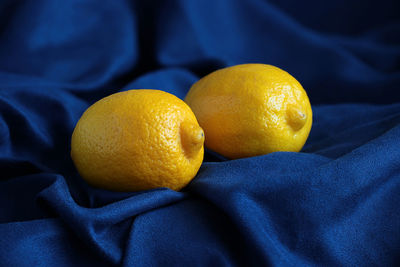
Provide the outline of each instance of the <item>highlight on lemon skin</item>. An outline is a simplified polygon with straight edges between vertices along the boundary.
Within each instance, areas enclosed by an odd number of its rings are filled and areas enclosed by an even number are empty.
[[[209,74],[193,84],[185,98],[185,102],[191,107],[206,135],[205,146],[214,151],[228,158],[232,159],[256,156],[278,151],[290,151],[297,152],[301,150],[307,139],[312,126],[312,110],[307,94],[299,82],[287,72],[274,66],[262,64],[242,64],[221,69]]]
[[[140,89],[117,93],[101,99],[86,110],[78,122],[73,133],[71,143],[71,156],[76,167],[83,179],[93,186],[116,191],[134,191],[165,187],[175,190],[180,190],[190,182],[196,175],[202,163],[204,154],[204,134],[189,106],[177,97],[163,91],[146,89]]]

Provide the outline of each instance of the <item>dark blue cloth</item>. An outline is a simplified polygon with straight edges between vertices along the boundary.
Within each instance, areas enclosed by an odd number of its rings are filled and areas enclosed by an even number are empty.
[[[118,1],[73,0],[67,1],[41,0],[21,1],[3,0],[0,4],[0,266],[307,266],[394,266],[400,263],[400,2],[396,0],[365,1],[361,0],[311,1],[214,0]],[[301,153],[276,153],[244,159],[227,161],[209,150],[197,177],[181,192],[163,189],[129,193],[116,193],[90,187],[80,178],[69,157],[71,132],[86,107],[105,96],[123,90],[137,88],[161,89],[183,98],[191,85],[201,77],[219,68],[237,64],[255,62],[275,65],[288,71],[301,82],[309,95],[314,110],[314,124],[308,141]]]

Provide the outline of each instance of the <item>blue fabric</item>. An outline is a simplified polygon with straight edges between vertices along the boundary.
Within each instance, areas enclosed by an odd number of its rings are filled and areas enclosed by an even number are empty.
[[[359,0],[317,1],[261,0],[144,1],[46,0],[17,1],[3,0],[0,4],[0,266],[303,266],[394,266],[400,263],[400,2],[396,0],[365,1]],[[152,88],[164,90],[183,98],[191,85],[201,77],[218,68],[249,62],[272,64],[286,70],[299,80],[308,92],[314,110],[314,124],[308,141],[301,153],[277,153],[244,159],[228,161],[209,150],[196,178],[181,192],[164,189],[127,193],[111,192],[90,187],[78,175],[69,156],[71,133],[80,116],[89,105],[109,94],[132,88]]]

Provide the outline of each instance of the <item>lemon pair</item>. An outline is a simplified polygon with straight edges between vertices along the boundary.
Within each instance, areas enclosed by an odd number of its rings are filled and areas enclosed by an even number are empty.
[[[189,183],[197,173],[203,160],[204,149],[203,142],[209,148],[231,159],[260,155],[278,151],[300,151],[306,141],[312,125],[312,110],[306,93],[299,82],[288,73],[274,66],[261,64],[243,64],[215,71],[201,79],[192,86],[184,101],[168,93],[157,90],[131,90],[117,93],[101,99],[86,110],[78,122],[72,135],[71,148],[71,156],[80,174],[86,181],[95,186],[118,191],[132,191],[163,187],[179,190]]]

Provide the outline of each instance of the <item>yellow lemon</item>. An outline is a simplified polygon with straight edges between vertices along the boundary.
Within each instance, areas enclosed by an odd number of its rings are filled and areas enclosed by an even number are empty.
[[[260,155],[278,151],[300,151],[307,139],[312,125],[312,111],[308,96],[298,81],[288,73],[274,66],[262,64],[242,64],[218,70],[202,78],[192,86],[186,97],[185,101],[192,109],[205,133],[205,145],[212,150],[232,159]]]
[[[78,171],[87,182],[97,187],[119,191],[131,191],[165,187],[175,190],[181,189],[191,181],[199,169],[203,159],[203,153],[204,133],[190,108],[180,99],[166,92],[155,90],[142,89],[120,92],[101,99],[86,110],[78,122],[73,133],[71,143],[71,156]]]

